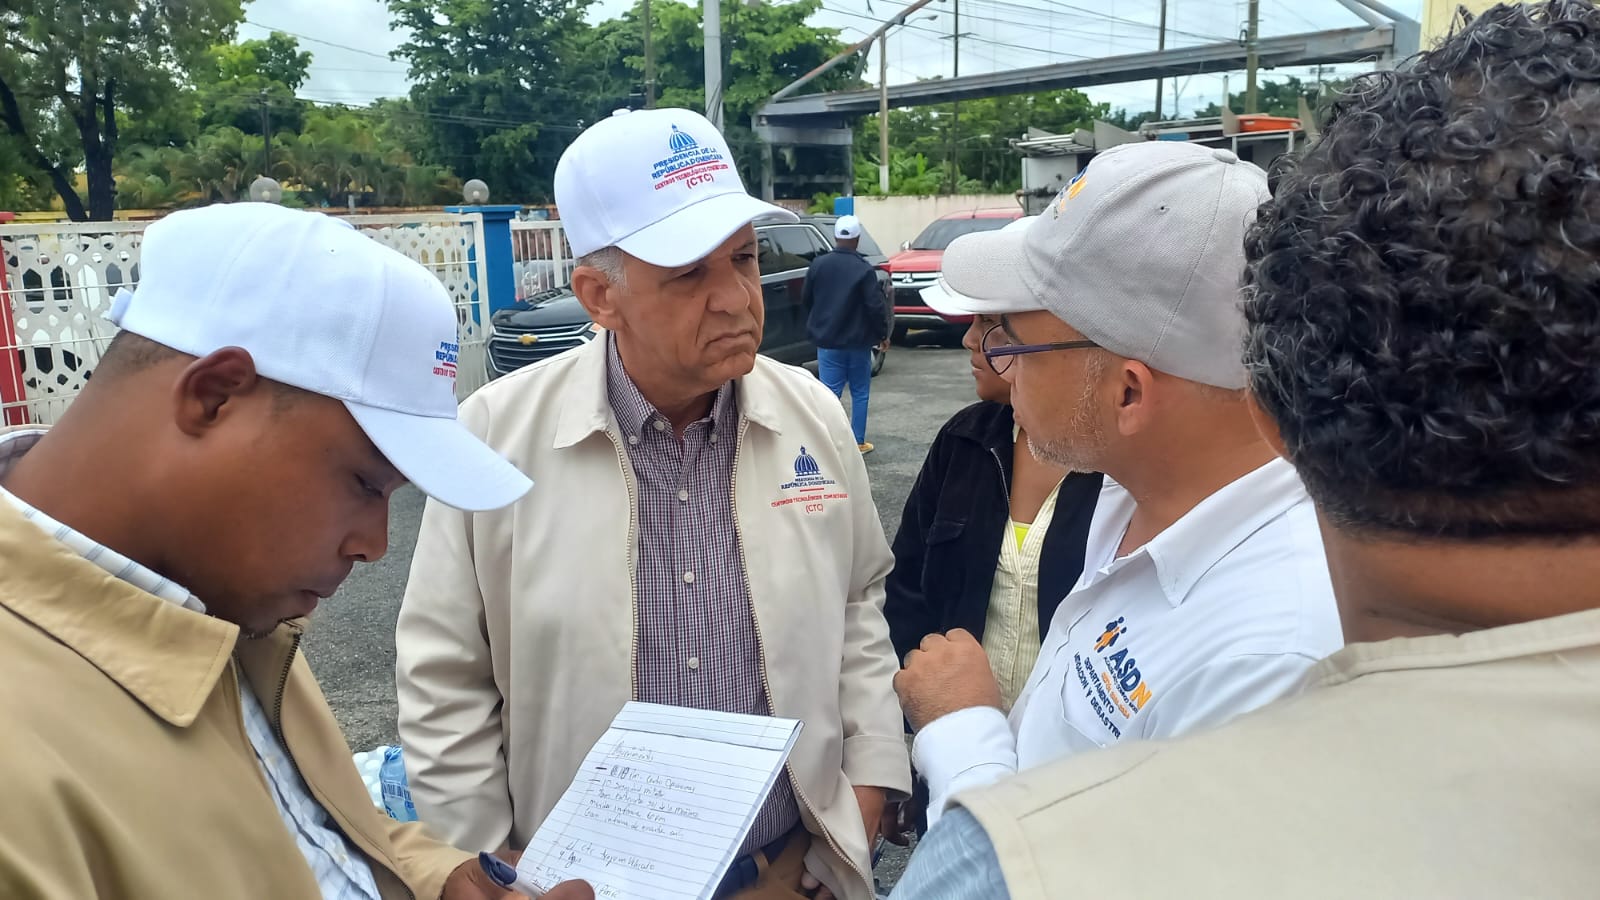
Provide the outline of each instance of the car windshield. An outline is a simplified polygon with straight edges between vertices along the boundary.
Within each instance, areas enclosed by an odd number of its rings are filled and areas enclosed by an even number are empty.
[[[956,237],[971,233],[997,230],[1010,223],[1013,219],[997,216],[938,220],[928,226],[912,243],[910,249],[944,251]]]

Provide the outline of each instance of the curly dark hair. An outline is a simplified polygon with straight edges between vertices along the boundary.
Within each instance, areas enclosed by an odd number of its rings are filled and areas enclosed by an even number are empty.
[[[1246,361],[1255,398],[1279,426],[1288,454],[1323,514],[1336,527],[1419,538],[1523,540],[1600,534],[1600,10],[1585,0],[1551,0],[1519,6],[1500,5],[1474,18],[1462,12],[1451,37],[1396,70],[1363,77],[1332,104],[1322,138],[1281,171],[1277,189],[1246,238]]]

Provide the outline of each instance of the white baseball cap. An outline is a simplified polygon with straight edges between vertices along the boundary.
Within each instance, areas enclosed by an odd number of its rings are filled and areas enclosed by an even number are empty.
[[[1241,358],[1245,324],[1238,294],[1244,269],[1243,235],[1269,196],[1266,173],[1227,150],[1173,140],[1123,144],[1101,153],[1062,189],[1045,213],[1024,232],[967,234],[953,241],[943,257],[943,276],[952,292],[967,298],[964,313],[1004,314],[1045,309],[1109,351],[1185,379],[1228,389],[1243,388],[1247,380]]]
[[[272,204],[247,202],[176,212],[150,225],[144,233],[137,288],[118,291],[108,318],[124,330],[197,358],[231,346],[249,351],[262,378],[341,400],[365,433],[392,464],[423,492],[446,504],[468,511],[495,509],[516,501],[533,483],[456,421],[455,385],[458,345],[456,311],[442,283],[421,265],[363,235],[344,222],[320,213],[293,210]]]
[[[557,205],[573,253],[579,257],[613,246],[638,259],[660,267],[680,267],[704,258],[740,229],[758,218],[774,217],[787,222],[798,221],[793,213],[749,196],[738,174],[732,154],[722,134],[703,116],[687,109],[665,108],[618,113],[589,127],[562,153],[553,181]]]
[[[978,307],[986,305],[984,301],[964,296],[954,291],[941,272],[937,282],[919,292],[928,307],[941,314],[952,317],[978,314],[995,316],[1006,313],[1023,312],[1027,309],[999,310]],[[1002,233],[1024,231],[1037,219],[1037,215],[1018,218],[999,229]]]
[[[862,227],[858,218],[853,215],[844,215],[837,219],[834,226],[834,237],[839,240],[858,239],[862,234]]]

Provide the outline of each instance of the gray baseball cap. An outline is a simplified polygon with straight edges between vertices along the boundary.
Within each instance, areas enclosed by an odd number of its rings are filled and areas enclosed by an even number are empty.
[[[1259,206],[1269,198],[1266,174],[1229,151],[1176,141],[1153,141],[1116,146],[1100,154],[1065,187],[1036,221],[1022,231],[969,234],[952,241],[943,258],[943,281],[965,301],[958,313],[998,315],[1045,309],[1111,352],[1181,378],[1228,389],[1244,388],[1247,379],[1241,360],[1244,327],[1239,292],[1244,266],[1243,237]]]

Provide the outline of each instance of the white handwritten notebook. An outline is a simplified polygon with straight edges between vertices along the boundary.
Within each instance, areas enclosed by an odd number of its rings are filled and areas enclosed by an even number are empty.
[[[519,867],[522,876],[545,891],[562,881],[581,878],[594,886],[597,897],[621,900],[709,900],[727,871],[794,745],[803,724],[796,720],[735,714],[635,702],[627,703],[586,757],[578,774],[523,854]]]

